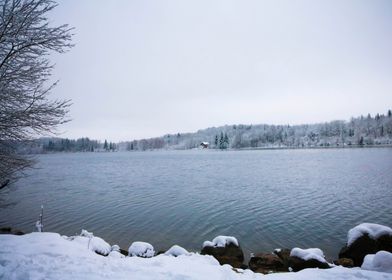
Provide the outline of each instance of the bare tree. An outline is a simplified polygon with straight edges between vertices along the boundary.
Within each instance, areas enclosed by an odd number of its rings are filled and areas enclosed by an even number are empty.
[[[18,173],[34,163],[32,159],[25,156],[16,155],[16,144],[21,141],[25,141],[39,135],[55,133],[58,125],[68,121],[67,115],[70,104],[70,100],[49,100],[49,94],[56,84],[49,81],[53,67],[48,58],[51,52],[63,53],[71,47],[71,28],[67,25],[52,27],[47,16],[57,5],[53,0],[0,0],[0,186],[11,179],[15,178]]]

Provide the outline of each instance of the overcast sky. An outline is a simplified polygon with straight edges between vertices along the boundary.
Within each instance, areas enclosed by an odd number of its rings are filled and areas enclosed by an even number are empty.
[[[60,79],[60,83],[53,93],[53,97],[72,99],[71,122],[61,127],[62,137],[75,138],[85,136],[96,139],[116,141],[158,136],[168,133],[190,132],[207,127],[241,123],[296,124],[345,119],[363,114],[385,113],[392,105],[392,0],[285,1],[199,1],[132,1],[62,0],[52,15],[54,24],[67,23],[75,27],[74,48],[65,55],[55,55],[52,60],[56,63],[54,78]]]

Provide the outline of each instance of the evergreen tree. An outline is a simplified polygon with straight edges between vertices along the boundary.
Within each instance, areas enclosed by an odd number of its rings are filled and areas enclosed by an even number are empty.
[[[218,135],[215,135],[215,142],[214,140],[215,147],[218,147]]]
[[[109,146],[108,148],[108,143],[106,139],[105,138],[104,147],[103,146],[104,150],[108,150]]]
[[[224,137],[223,132],[221,132],[220,137],[219,143],[219,147],[220,149],[224,149]]]
[[[392,111],[390,110],[388,110],[388,117],[392,117]]]
[[[229,145],[229,139],[226,133],[225,132],[224,139],[224,148],[227,149]]]
[[[364,144],[364,140],[363,136],[361,136],[359,142],[357,143],[361,146],[365,145]]]

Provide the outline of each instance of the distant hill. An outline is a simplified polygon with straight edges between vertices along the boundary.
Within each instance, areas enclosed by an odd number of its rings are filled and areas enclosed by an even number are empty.
[[[270,125],[266,124],[250,125],[239,124],[235,125],[228,125],[203,129],[193,133],[186,133],[168,134],[160,137],[123,142],[118,144],[119,149],[124,150],[176,149],[190,149],[199,147],[202,142],[210,142],[209,148],[224,149],[262,148],[329,147],[384,145],[392,145],[392,114],[390,109],[386,115],[381,114],[362,116],[346,121],[339,120],[322,123],[298,125]]]
[[[185,133],[169,134],[159,137],[115,143],[105,141],[101,142],[87,138],[80,138],[75,140],[69,139],[48,137],[17,144],[19,153],[77,152],[98,152],[123,150],[124,151],[140,151],[160,149],[188,149],[199,148],[202,142],[209,142],[208,149],[246,149],[269,148],[297,148],[367,146],[392,145],[392,113],[390,109],[386,115],[381,114],[362,116],[346,121],[339,120],[322,123],[298,125],[270,125],[266,124],[250,125],[239,124],[208,128],[192,133]]]

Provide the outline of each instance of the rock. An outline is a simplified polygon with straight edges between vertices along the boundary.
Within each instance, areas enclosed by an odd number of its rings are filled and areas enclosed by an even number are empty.
[[[336,265],[338,265],[349,268],[354,267],[354,263],[352,259],[346,258],[339,258],[339,259],[334,261],[333,263]]]
[[[201,253],[203,255],[210,255],[217,259],[221,265],[226,264],[228,264],[236,268],[241,268],[243,264],[244,259],[244,255],[242,250],[241,247],[236,245],[232,243],[230,243],[223,247],[206,246],[202,248]]]
[[[173,246],[163,254],[172,256],[177,257],[181,255],[190,255],[190,254],[187,250],[182,247],[178,245],[173,245]]]
[[[351,244],[342,248],[339,254],[339,258],[348,258],[353,260],[355,266],[361,266],[363,262],[365,256],[369,254],[374,254],[381,250],[386,251],[392,253],[392,236],[388,234],[380,236],[376,239],[371,238],[367,233],[358,238]]]
[[[298,257],[294,256],[290,256],[289,259],[289,267],[291,267],[294,272],[295,272],[308,268],[317,268],[326,269],[331,267],[325,262],[321,262],[315,259],[304,260]]]
[[[291,249],[284,248],[286,249],[275,249],[273,253],[279,257],[283,262],[283,263],[287,269],[288,268],[288,264],[291,251]]]
[[[120,253],[124,255],[124,256],[128,256],[129,255],[128,251],[120,248]]]
[[[252,271],[267,274],[271,272],[286,272],[288,271],[288,267],[284,265],[284,263],[282,259],[276,255],[271,253],[260,253],[250,259],[249,263],[249,267]]]
[[[146,242],[137,241],[132,243],[128,250],[130,258],[131,257],[135,257],[150,258],[154,256],[155,254],[155,252],[154,247],[150,244]]]
[[[25,233],[20,230],[11,228],[12,227],[2,227],[4,228],[0,228],[0,234],[7,234],[20,235],[24,235]]]

